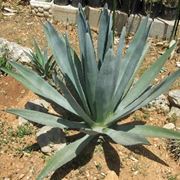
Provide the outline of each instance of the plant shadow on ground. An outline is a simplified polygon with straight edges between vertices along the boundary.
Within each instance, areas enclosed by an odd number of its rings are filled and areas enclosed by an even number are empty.
[[[112,141],[107,139],[109,139],[108,137],[104,138],[106,139],[109,141],[104,141],[102,145],[104,151],[104,155],[106,162],[107,165],[110,170],[113,171],[119,176],[120,170],[122,166],[122,164],[119,156],[117,152],[114,148],[109,142],[110,141]]]
[[[78,157],[73,160],[57,170],[56,170],[54,174],[52,175],[51,180],[57,180],[62,179],[69,173],[73,170],[78,169],[86,164],[92,159],[94,151],[95,151],[95,147],[99,144],[101,144],[101,141],[100,143],[96,140],[98,139],[96,138],[93,140],[92,140],[91,144],[87,146],[81,154],[81,157],[78,156]],[[109,169],[113,171],[118,175],[119,175],[121,166],[122,165],[120,159],[120,158],[117,152],[109,142],[109,138],[105,137],[105,141],[102,142],[102,146],[104,151],[104,154],[107,165]],[[82,136],[82,133],[80,133],[67,138],[70,139],[67,141],[72,142],[76,139]]]
[[[115,149],[110,143],[115,144],[114,143],[109,137],[105,136],[103,138],[103,142],[99,142],[96,137],[88,146],[87,146],[81,154],[71,161],[54,172],[55,173],[51,176],[51,180],[57,180],[62,179],[73,170],[79,169],[85,165],[92,159],[95,148],[98,144],[102,145],[103,150],[106,163],[108,167],[111,171],[113,171],[119,176],[122,165],[120,158],[117,151]],[[136,154],[141,155],[147,158],[163,165],[168,166],[165,162],[145,147],[141,145],[138,145],[134,146],[128,146],[124,147]],[[83,133],[79,133],[77,134],[68,136],[67,138],[67,142],[70,143],[84,136],[84,134]],[[144,122],[134,122],[131,124],[142,124]]]
[[[143,146],[141,145],[136,146],[138,145],[130,147],[126,147],[126,148],[134,153],[142,156],[147,158],[160,164],[164,165],[168,167],[169,165],[164,161],[157,156],[152,152]]]

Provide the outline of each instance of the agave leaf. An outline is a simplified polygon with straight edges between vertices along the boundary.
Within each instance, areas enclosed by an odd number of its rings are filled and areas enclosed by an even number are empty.
[[[37,58],[36,59],[39,64],[43,67],[44,67],[44,58],[40,48],[39,47],[37,41],[34,39],[33,38],[33,43],[35,51],[35,53],[37,56]]]
[[[142,55],[134,72],[127,85],[125,91],[124,89],[124,93],[122,99],[127,95],[127,92],[128,94],[131,87],[134,89],[134,87],[132,87],[132,85],[134,81],[134,79],[136,75],[138,70],[144,59],[147,52],[148,52],[150,44],[148,43],[147,42],[142,53]]]
[[[78,114],[65,98],[51,86],[42,78],[34,72],[31,70],[19,64],[14,62],[10,62],[11,65],[19,72],[20,76],[15,73],[12,72],[4,69],[4,71],[8,72],[8,73],[23,84],[32,91],[37,94],[53,101],[62,107],[71,112],[77,115],[79,115]]]
[[[92,136],[87,135],[82,138],[66,146],[55,154],[47,163],[47,164],[41,172],[37,178],[37,180],[42,180],[51,172],[52,172],[58,168],[59,168],[68,162],[72,160],[78,155],[79,155],[81,151],[85,148],[93,138],[93,136]]]
[[[139,97],[141,93],[147,89],[149,85],[154,79],[160,71],[162,67],[168,58],[171,54],[171,53],[175,47],[175,45],[174,44],[171,48],[167,49],[165,53],[162,55],[160,57],[149,69],[145,71],[141,77],[137,82],[133,88],[131,89],[123,100],[120,105],[121,106],[125,107],[126,106],[133,101],[138,97]]]
[[[86,60],[84,62],[84,74],[85,78],[86,92],[89,104],[90,104],[91,110],[93,113],[94,111],[94,106],[95,94],[95,90],[97,78],[98,69],[97,66],[95,53],[94,48],[92,43],[92,39],[90,37],[89,33],[86,33],[85,38],[85,54],[84,56]]]
[[[126,32],[126,27],[124,26],[121,32],[121,34],[118,47],[117,54],[117,59],[120,63],[122,60],[123,54],[123,50],[125,46],[125,42]]]
[[[108,48],[113,48],[113,29],[112,28],[113,24],[112,13],[110,13],[109,22],[108,30],[107,39],[106,49],[104,50],[106,50],[105,53],[110,49]]]
[[[30,121],[32,121],[36,123],[53,127],[58,127],[62,129],[66,128],[67,129],[76,129],[87,128],[86,124],[81,122],[75,122],[67,120],[57,116],[32,110],[22,109],[24,110],[18,109],[7,109],[6,112],[20,116]]]
[[[102,64],[105,54],[106,45],[107,39],[108,27],[109,23],[107,23],[109,20],[109,15],[107,6],[104,6],[103,11],[101,13],[100,18],[100,22],[99,20],[100,24],[98,38],[98,45],[97,49],[98,59],[101,63]]]
[[[69,62],[69,60],[68,55],[66,49],[66,45],[64,37],[61,35],[59,35],[52,25],[48,22],[44,25],[44,30],[50,46],[56,61],[59,66],[63,74],[69,75],[68,76],[72,81],[73,79],[73,77],[71,69]]]
[[[111,112],[111,99],[115,89],[115,84],[116,84],[115,80],[115,76],[116,74],[114,73],[116,70],[118,62],[116,59],[112,49],[109,49],[105,56],[104,61],[98,74],[98,76],[96,86],[96,96],[95,94],[96,104],[97,120],[95,121],[100,122],[101,122],[106,118],[107,114],[107,113]]]
[[[49,44],[51,48],[56,61],[60,68],[64,76],[68,76],[68,77],[71,81],[79,95],[79,97],[82,97],[82,100],[85,105],[85,103],[82,94],[83,94],[81,86],[78,83],[77,79],[74,78],[77,78],[74,69],[71,68],[75,67],[71,65],[72,61],[71,53],[69,51],[69,46],[66,38],[61,35],[61,37],[50,23],[46,23],[44,26],[44,28]]]
[[[12,71],[7,69],[8,68],[1,68],[1,70],[2,70],[14,78],[18,81],[20,82],[26,87],[30,90],[37,94],[38,94],[39,90],[39,88],[38,90],[35,86],[35,89],[33,85],[32,87],[32,84],[21,75],[16,73]]]
[[[109,129],[111,128],[107,128],[103,131],[104,133],[104,134],[108,135],[112,140],[119,144],[121,144],[125,146],[128,146],[140,144],[149,144],[149,143],[146,139],[145,137],[140,134],[136,134],[132,132],[127,132],[117,129],[119,130]]]
[[[69,43],[67,36],[66,35],[65,41],[66,39],[67,56],[68,55],[69,60],[73,75],[74,79],[75,86],[77,91],[78,91],[78,94],[83,104],[83,106],[87,113],[90,115],[90,112],[86,99],[83,89],[81,85],[80,79],[78,75],[78,72],[75,65],[74,58],[72,56],[72,50]]]
[[[166,78],[160,83],[157,85],[152,87],[143,93],[132,103],[125,108],[122,108],[122,106],[119,106],[116,111],[114,115],[115,116],[112,116],[108,119],[106,120],[107,124],[111,124],[114,123],[121,118],[122,118],[128,115],[136,110],[141,108],[142,107],[146,105],[154,99],[160,95],[164,92],[168,90],[172,83],[179,77],[180,77],[180,70],[177,70],[177,71],[173,73]]]
[[[86,113],[81,107],[75,99],[67,88],[61,80],[59,78],[58,82],[61,90],[65,98],[69,103],[73,108],[74,106],[75,111],[77,111],[81,118],[90,125],[94,124],[94,121],[90,119],[90,118]]]
[[[85,50],[85,35],[88,31],[88,28],[87,23],[85,19],[84,12],[83,14],[82,8],[83,7],[79,6],[79,9],[77,17],[78,33],[79,42],[81,57],[81,58],[83,62],[83,58]]]
[[[119,130],[135,134],[145,137],[154,137],[165,138],[176,139],[180,139],[180,132],[178,132],[171,130],[155,126],[145,125],[118,125],[114,127],[117,130]]]
[[[132,42],[134,46],[130,46],[125,57],[123,61],[121,61],[121,67],[118,79],[117,87],[118,87],[113,96],[113,99],[114,109],[116,106],[123,94],[126,89],[126,87],[128,83],[135,71],[141,56],[147,39],[150,25],[147,25],[148,20],[147,18],[142,22],[142,26],[140,26],[140,30],[138,36],[139,38],[136,43]]]

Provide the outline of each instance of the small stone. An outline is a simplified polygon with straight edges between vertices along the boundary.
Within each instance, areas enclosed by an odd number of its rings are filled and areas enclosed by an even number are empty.
[[[46,12],[47,11],[50,9],[50,6],[43,6],[43,8]]]
[[[161,109],[166,112],[169,112],[170,108],[169,107],[169,102],[166,96],[162,94],[163,95],[161,95],[154,100],[149,103],[148,106],[149,108],[153,108],[154,107],[158,109]]]
[[[49,13],[46,11],[45,10],[44,15],[45,17],[49,17]]]
[[[49,9],[49,13],[52,14],[52,9]]]
[[[180,89],[175,89],[177,90],[171,90],[168,95],[168,98],[172,106],[176,106],[180,108]]]
[[[41,14],[42,13],[44,12],[44,9],[41,7],[39,7],[38,10]]]
[[[179,69],[180,67],[180,62],[176,62],[176,65]]]
[[[175,128],[175,125],[172,123],[167,123],[169,124],[165,124],[163,127],[163,128],[167,129],[171,129],[170,130]]]
[[[119,179],[115,172],[114,171],[110,171],[107,173],[107,177],[106,175],[105,180],[119,180]]]
[[[37,16],[42,17],[44,16],[44,14],[39,12],[38,11]]]
[[[48,126],[44,126],[38,131],[36,135],[37,137],[37,141],[40,147],[42,152],[46,153],[50,153],[55,152],[65,147],[66,143],[65,135],[63,131],[59,128],[53,128]]]
[[[164,44],[164,42],[158,42],[157,41],[156,46],[163,46]]]
[[[32,11],[31,11],[34,16],[36,13],[36,12],[33,8]]]
[[[19,126],[27,124],[29,121],[25,119],[24,118],[19,116],[18,119],[18,124]]]
[[[172,107],[168,115],[169,117],[173,117],[174,116],[178,118],[180,118],[180,108],[176,107]]]
[[[35,13],[38,13],[38,8],[34,8]]]

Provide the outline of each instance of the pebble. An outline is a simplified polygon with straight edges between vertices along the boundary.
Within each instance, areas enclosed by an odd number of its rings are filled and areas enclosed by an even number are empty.
[[[38,11],[37,16],[42,17],[45,15],[41,13],[39,12]]]
[[[169,91],[168,96],[168,98],[172,106],[175,106],[180,108],[180,89],[175,89],[177,90],[173,90]]]
[[[163,127],[163,128],[168,129],[170,130],[175,129],[175,125],[172,123],[167,123],[169,124],[165,124]]]
[[[180,68],[180,62],[176,62],[176,67]]]
[[[45,10],[44,15],[45,17],[49,17],[49,13],[46,11]]]
[[[39,7],[38,10],[41,14],[42,13],[44,12],[44,9],[41,7]]]
[[[168,114],[169,117],[177,116],[175,117],[180,118],[180,108],[176,107],[172,107],[169,113]]]

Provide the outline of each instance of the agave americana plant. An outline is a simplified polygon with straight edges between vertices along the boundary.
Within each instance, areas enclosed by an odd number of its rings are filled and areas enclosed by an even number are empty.
[[[49,77],[50,79],[52,71],[55,67],[55,61],[53,61],[53,56],[48,57],[48,53],[47,50],[42,51],[39,46],[36,40],[34,40],[34,51],[36,52],[26,52],[26,53],[31,60],[32,64],[33,64],[33,68],[44,78],[48,78]]]
[[[44,28],[46,36],[56,62],[59,66],[63,79],[56,77],[58,81],[60,89],[60,93],[41,77],[36,73],[20,64],[13,62],[10,63],[16,70],[16,72],[4,69],[3,70],[8,73],[35,93],[55,103],[59,106],[74,114],[79,117],[79,121],[71,119],[66,119],[60,116],[30,110],[10,109],[6,111],[34,122],[54,127],[58,127],[64,129],[74,129],[84,133],[83,137],[69,144],[61,150],[56,153],[47,163],[45,167],[37,178],[38,180],[42,179],[50,173],[73,159],[89,144],[91,140],[100,136],[109,136],[111,140],[122,145],[127,146],[142,144],[149,144],[147,137],[158,137],[180,139],[180,133],[158,127],[146,125],[136,125],[123,123],[117,124],[125,117],[144,106],[162,93],[167,90],[170,85],[180,76],[180,70],[178,70],[167,77],[159,83],[153,85],[153,81],[170,55],[175,47],[175,45],[166,50],[164,54],[160,56],[152,66],[146,70],[135,84],[134,79],[148,49],[149,45],[147,41],[150,25],[147,18],[143,19],[135,36],[125,54],[123,52],[125,45],[125,41],[126,31],[124,26],[121,35],[118,50],[114,53],[113,46],[112,15],[105,6],[101,14],[97,50],[97,54],[94,48],[90,29],[81,6],[79,6],[77,22],[78,26],[78,32],[80,47],[80,58],[70,45],[67,35],[63,35],[58,33],[49,22],[45,23]],[[71,87],[66,86],[70,81]]]

